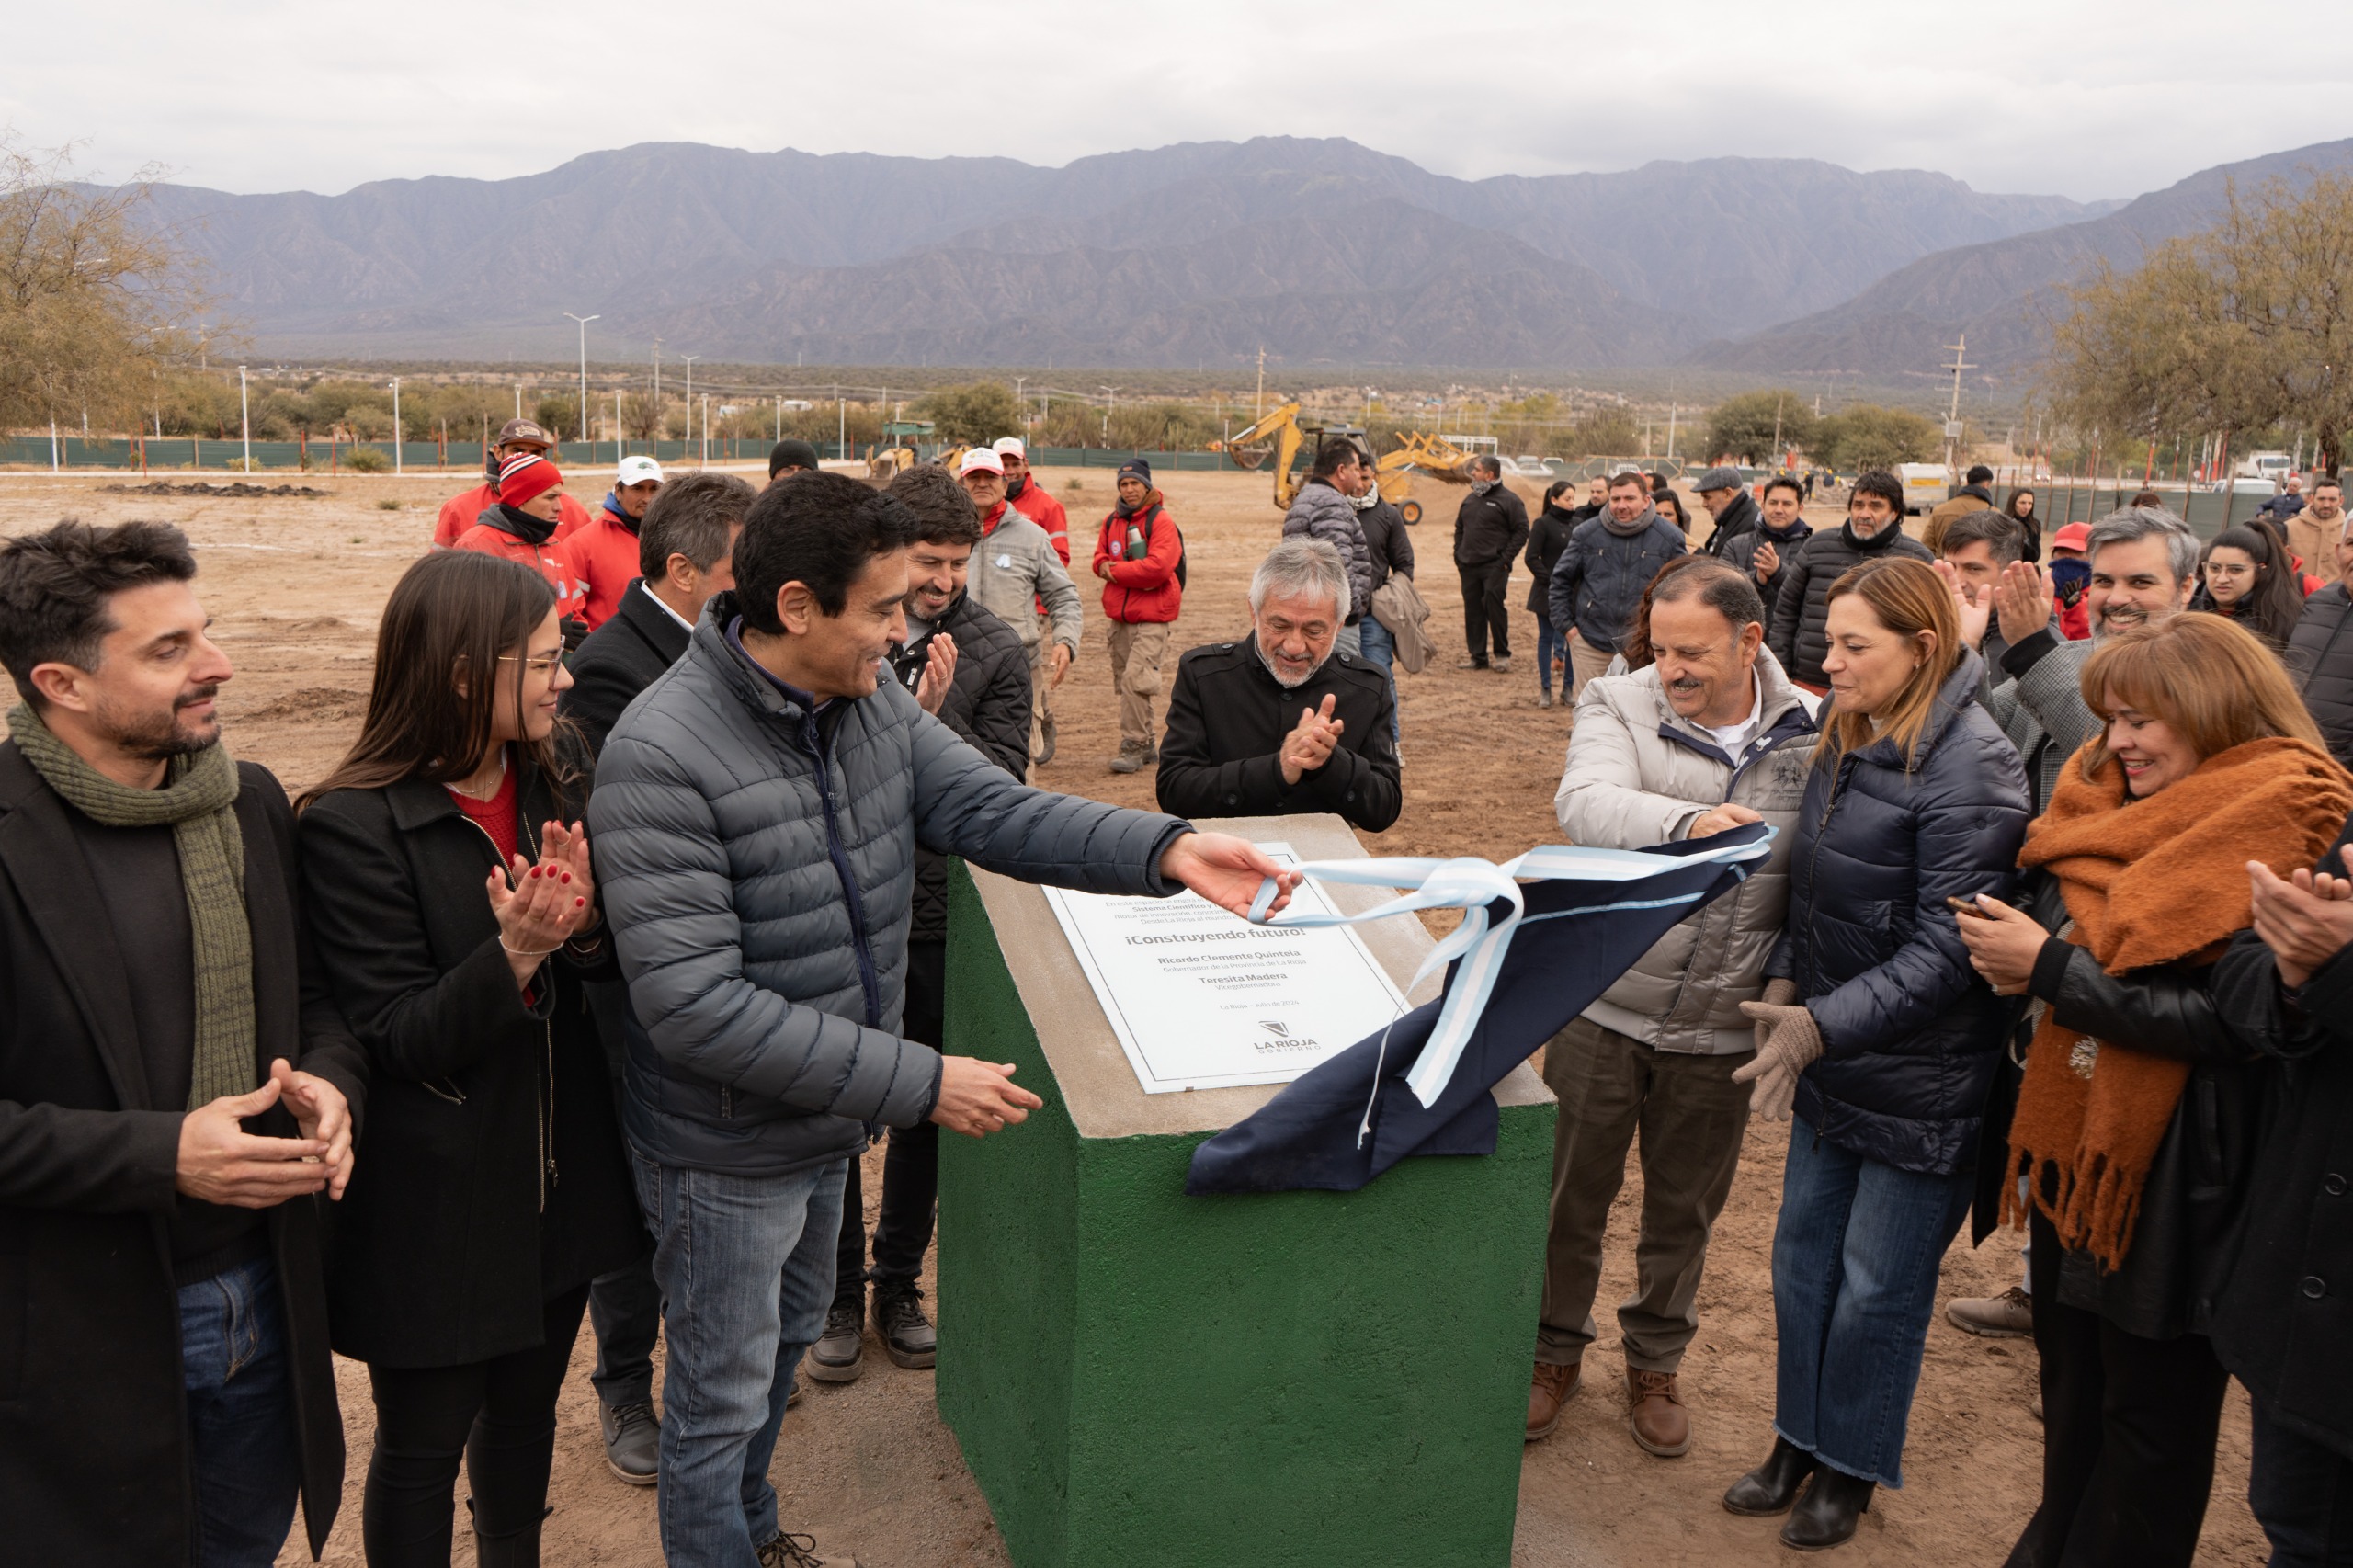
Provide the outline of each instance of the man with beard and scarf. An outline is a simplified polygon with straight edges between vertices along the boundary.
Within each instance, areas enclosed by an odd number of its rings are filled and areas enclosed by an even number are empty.
[[[432,548],[453,548],[460,536],[498,503],[498,483],[503,464],[520,455],[547,456],[553,448],[553,438],[537,423],[520,417],[506,422],[484,456],[485,483],[448,500],[439,510]],[[581,503],[568,495],[562,497],[554,538],[564,540],[592,520],[589,513]]]
[[[1603,1263],[1603,1234],[1638,1136],[1643,1188],[1634,1293],[1617,1309],[1625,1356],[1624,1409],[1634,1442],[1653,1455],[1678,1457],[1691,1442],[1677,1374],[1699,1323],[1696,1301],[1711,1229],[1729,1194],[1749,1117],[1750,1091],[1732,1074],[1755,1057],[1755,1035],[1740,1006],[1765,996],[1764,969],[1785,920],[1789,858],[1812,760],[1815,729],[1802,698],[1762,646],[1764,606],[1750,578],[1728,563],[1699,559],[1661,578],[1653,593],[1646,635],[1655,659],[1644,668],[1588,682],[1554,807],[1568,842],[1631,850],[1764,822],[1779,830],[1768,858],[1753,866],[1741,887],[1678,925],[1545,1048],[1543,1075],[1559,1100],[1546,1268],[1525,1438],[1548,1437],[1581,1379],[1583,1356],[1598,1335],[1592,1310]]]
[[[215,697],[233,674],[191,585],[197,562],[179,529],[146,521],[101,529],[69,521],[0,546],[0,656],[22,697],[0,751],[0,1503],[11,1562],[98,1567],[265,1568],[278,1558],[301,1495],[314,1558],[341,1502],[345,1451],[324,1301],[322,1222],[350,1178],[369,1062],[329,995],[307,937],[293,812],[276,778],[222,747]]]
[[[1551,620],[1567,639],[1568,699],[1574,702],[1589,681],[1605,675],[1638,609],[1643,592],[1665,562],[1688,552],[1681,531],[1654,509],[1643,475],[1628,471],[1609,480],[1607,511],[1574,528],[1551,575],[1548,591]]]
[[[1848,518],[1837,530],[1815,531],[1791,557],[1784,556],[1767,642],[1791,679],[1819,697],[1830,689],[1822,664],[1828,652],[1827,619],[1829,589],[1846,572],[1868,561],[1899,554],[1932,563],[1931,552],[1902,532],[1904,502],[1902,481],[1889,471],[1872,470],[1859,475],[1848,499]]]
[[[459,536],[452,548],[491,554],[530,567],[547,580],[555,590],[566,650],[576,649],[588,632],[582,616],[585,601],[568,544],[554,540],[564,495],[561,472],[546,458],[525,454],[509,459],[501,471],[497,501],[472,528]]]
[[[1293,537],[1279,543],[1255,572],[1249,594],[1254,630],[1245,640],[1191,649],[1181,659],[1171,698],[1155,789],[1162,810],[1183,816],[1275,815],[1333,812],[1367,833],[1386,830],[1402,809],[1401,770],[1392,736],[1392,691],[1382,674],[1334,645],[1349,607],[1349,576],[1338,551],[1322,540]]]
[[[1714,521],[1714,529],[1700,549],[1700,552],[1722,559],[1733,542],[1750,536],[1760,526],[1761,515],[1756,500],[1750,495],[1739,469],[1728,466],[1717,466],[1701,474],[1694,485],[1699,499]]]
[[[592,633],[615,614],[631,582],[640,577],[640,530],[647,511],[665,483],[664,472],[653,458],[641,455],[622,458],[612,487],[592,522],[561,541],[565,546],[585,596],[583,620]]]
[[[1768,624],[1782,584],[1787,578],[1781,568],[1784,561],[1792,557],[1814,530],[1801,517],[1805,494],[1799,481],[1785,473],[1768,480],[1764,489],[1761,517],[1756,527],[1728,541],[1719,557],[1754,578],[1765,607]]]

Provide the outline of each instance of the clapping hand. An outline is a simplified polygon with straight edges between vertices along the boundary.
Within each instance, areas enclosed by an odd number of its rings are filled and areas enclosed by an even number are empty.
[[[282,1057],[271,1062],[271,1079],[279,1090],[280,1100],[294,1116],[303,1140],[324,1146],[324,1152],[317,1157],[327,1172],[326,1189],[329,1199],[339,1201],[349,1180],[353,1165],[353,1142],[347,1103],[341,1090],[329,1081],[295,1069]]]
[[[546,957],[571,937],[597,925],[587,836],[579,824],[543,824],[540,861],[535,866],[517,854],[510,867],[491,871],[484,886],[499,926],[500,938],[519,989],[527,989]]]
[[[1303,709],[1298,723],[1285,740],[1278,758],[1285,785],[1296,785],[1304,773],[1319,769],[1327,763],[1346,724],[1333,717],[1336,696],[1327,693],[1317,709]]]
[[[1768,541],[1758,544],[1753,557],[1753,570],[1756,580],[1760,584],[1768,583],[1779,569],[1780,560],[1776,547]]]
[[[1259,888],[1269,879],[1276,882],[1277,892],[1265,915],[1278,914],[1289,904],[1291,892],[1302,880],[1301,872],[1283,870],[1255,845],[1229,835],[1195,833],[1182,835],[1164,854],[1159,869],[1164,877],[1180,883],[1214,904],[1247,918]]]
[[[1982,646],[1986,630],[1993,616],[1993,602],[1996,590],[1995,586],[1974,587],[1961,575],[1957,568],[1949,561],[1938,561],[1933,566],[1952,592],[1961,626],[1961,641],[1972,649]]]
[[[2004,642],[2014,647],[2049,628],[2056,587],[2047,573],[2034,563],[2020,561],[2006,565],[1994,591],[1995,609]]]
[[[2284,881],[2259,861],[2249,861],[2246,866],[2252,883],[2253,926],[2257,937],[2272,949],[2282,983],[2290,987],[2304,986],[2314,973],[2353,944],[2353,880],[2299,869]]]
[[[937,716],[951,687],[959,654],[953,637],[944,631],[933,635],[927,643],[926,666],[919,678],[915,697],[925,712]]]

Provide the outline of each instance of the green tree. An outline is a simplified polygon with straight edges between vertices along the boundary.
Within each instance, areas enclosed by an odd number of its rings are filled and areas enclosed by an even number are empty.
[[[1626,456],[1631,454],[1640,442],[1639,427],[1631,410],[1621,404],[1610,403],[1600,406],[1578,420],[1571,433],[1574,454],[1580,457]]]
[[[1001,382],[986,381],[946,387],[926,394],[911,406],[912,416],[934,422],[938,438],[950,444],[985,444],[1022,429],[1022,409],[1011,388]]]
[[[2068,292],[2069,313],[2054,324],[2052,376],[2054,411],[2081,428],[2105,432],[2111,442],[2165,440],[2186,431],[2250,432],[2281,424],[2315,433],[2323,468],[2336,472],[2344,432],[2353,422],[2353,381],[2346,358],[2353,350],[2353,176],[2325,174],[2302,188],[2274,179],[2244,200],[2234,187],[2223,219],[2200,233],[2167,241],[2128,274],[2104,264],[2087,283]]]
[[[1892,469],[1902,463],[1931,460],[1941,454],[1942,432],[1941,426],[1912,411],[1870,404],[1856,404],[1823,418],[1809,449],[1836,469],[1850,472],[1866,469]]]
[[[1778,388],[1737,395],[1714,407],[1707,426],[1707,449],[1709,457],[1731,457],[1751,465],[1769,462],[1780,449],[1813,449],[1815,421],[1805,400],[1795,391]]]

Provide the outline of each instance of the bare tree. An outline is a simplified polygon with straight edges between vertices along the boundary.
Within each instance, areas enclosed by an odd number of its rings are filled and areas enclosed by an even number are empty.
[[[2225,217],[2207,231],[2165,243],[2129,274],[2108,265],[2068,296],[2071,311],[2055,324],[2051,378],[2054,411],[2075,425],[2137,440],[2165,440],[2184,430],[2245,431],[2284,423],[2313,430],[2325,471],[2336,473],[2343,434],[2353,422],[2353,381],[2347,377],[2347,356],[2353,351],[2353,177],[2322,174],[2302,186],[2274,179],[2244,199],[2234,187]]]

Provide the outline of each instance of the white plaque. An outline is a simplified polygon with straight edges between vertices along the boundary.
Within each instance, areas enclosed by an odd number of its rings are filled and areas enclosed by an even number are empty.
[[[1145,1093],[1288,1082],[1392,1021],[1408,1006],[1401,992],[1351,926],[1312,929],[1253,925],[1188,891],[1169,899],[1091,894],[1048,887],[1043,890]],[[1312,877],[1293,892],[1291,908],[1336,913]],[[1258,845],[1280,867],[1301,863],[1290,844]]]

